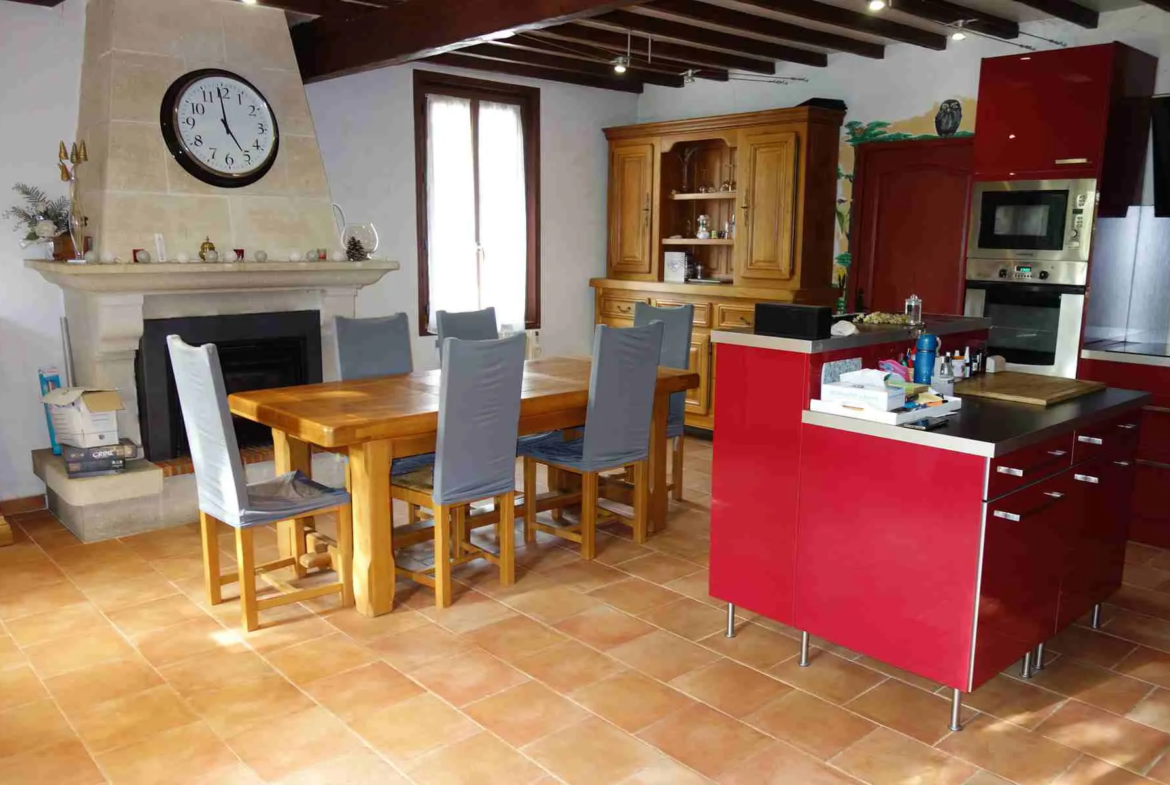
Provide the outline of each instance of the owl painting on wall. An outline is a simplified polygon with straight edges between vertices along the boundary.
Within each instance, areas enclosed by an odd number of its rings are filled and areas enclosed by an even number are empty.
[[[942,102],[934,119],[934,123],[937,134],[941,137],[953,137],[960,127],[962,119],[962,107],[960,101],[953,99],[948,99]]]

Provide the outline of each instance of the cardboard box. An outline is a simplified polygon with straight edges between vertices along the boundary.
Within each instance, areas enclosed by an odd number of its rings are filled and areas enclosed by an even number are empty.
[[[904,389],[892,387],[879,387],[843,382],[834,382],[822,385],[821,400],[862,407],[884,412],[898,409],[905,405],[906,397]]]
[[[94,447],[118,444],[117,412],[124,409],[120,396],[116,391],[82,387],[71,387],[52,390],[42,397],[42,401],[48,405],[51,422],[59,443],[79,447]]]

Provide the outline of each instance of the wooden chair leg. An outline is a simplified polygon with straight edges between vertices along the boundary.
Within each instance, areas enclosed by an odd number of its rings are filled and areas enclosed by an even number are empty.
[[[582,492],[580,534],[581,536],[582,558],[588,560],[594,559],[596,554],[596,516],[599,491],[599,476],[597,472],[587,472],[582,475]]]
[[[649,510],[649,472],[648,461],[643,460],[634,465],[634,498],[633,502],[634,514],[633,536],[636,543],[641,544],[646,542],[648,534]]]
[[[433,508],[434,528],[434,575],[436,599],[436,607],[443,608],[450,606],[452,596],[452,585],[450,556],[451,552],[451,520],[453,508],[448,505],[435,504]]]
[[[564,479],[566,473],[548,464],[546,467],[549,491],[561,491],[565,488]],[[559,522],[563,520],[563,507],[554,507],[551,511],[552,518]]]
[[[527,545],[535,542],[535,532],[534,525],[536,518],[536,500],[538,495],[536,484],[536,461],[526,456],[523,460],[523,490],[525,503],[524,522],[524,540]]]
[[[672,496],[675,501],[683,501],[683,469],[685,436],[680,436],[675,438],[675,443],[672,458]]]
[[[416,505],[408,502],[407,505],[407,524],[415,524],[419,521],[418,514],[418,509]]]
[[[452,558],[459,558],[466,554],[465,544],[468,540],[467,523],[467,513],[468,507],[465,505],[459,505],[452,508]]]
[[[496,499],[496,503],[499,510],[499,536],[498,540],[499,554],[500,581],[502,586],[512,586],[515,581],[515,492],[509,492]]]
[[[293,540],[292,545],[293,549],[294,567],[295,572],[298,577],[304,577],[308,574],[308,570],[303,564],[301,559],[307,552],[307,533],[311,527],[306,525],[306,521],[302,519],[293,521],[292,529],[293,533]]]
[[[353,607],[355,602],[353,590],[353,541],[352,508],[349,504],[338,509],[337,516],[337,550],[339,555],[338,562],[335,566],[339,580],[342,584],[341,603],[343,608]]]
[[[220,557],[218,545],[218,523],[216,519],[200,511],[200,524],[203,553],[205,587],[209,604],[214,605],[222,603],[222,591],[220,577]]]
[[[253,531],[249,528],[236,528],[237,564],[241,602],[242,623],[246,631],[254,631],[259,628],[255,581],[255,568],[253,542]]]

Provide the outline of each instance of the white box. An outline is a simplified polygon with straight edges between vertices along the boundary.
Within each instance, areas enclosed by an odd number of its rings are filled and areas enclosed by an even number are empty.
[[[82,387],[53,389],[42,397],[42,401],[48,405],[51,422],[59,443],[79,447],[94,447],[118,444],[117,412],[124,409],[120,396],[116,391]]]
[[[664,282],[671,282],[682,283],[686,282],[687,255],[685,252],[664,252]]]
[[[944,403],[938,406],[917,409],[909,412],[889,411],[880,411],[872,409],[851,407],[839,402],[832,402],[814,399],[810,401],[810,411],[832,414],[850,418],[891,425],[902,425],[906,423],[943,416],[961,409],[961,398],[948,398]]]
[[[890,387],[878,387],[842,382],[834,382],[822,385],[821,400],[855,405],[879,411],[891,411],[906,405],[905,389]]]

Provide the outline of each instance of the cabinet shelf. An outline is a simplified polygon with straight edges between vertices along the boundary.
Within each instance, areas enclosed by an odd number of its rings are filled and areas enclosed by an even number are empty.
[[[735,239],[706,239],[708,240],[689,238],[666,238],[661,241],[662,245],[667,246],[731,246],[735,244]]]
[[[738,195],[736,191],[724,192],[693,193],[677,193],[670,196],[670,200],[679,201],[721,200],[734,200]]]

